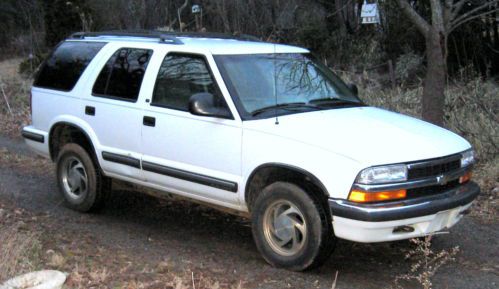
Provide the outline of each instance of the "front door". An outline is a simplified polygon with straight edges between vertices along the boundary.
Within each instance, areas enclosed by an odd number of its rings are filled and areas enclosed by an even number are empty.
[[[188,110],[189,99],[193,94],[207,92],[213,94],[219,101],[221,106],[227,104],[214,78],[207,61],[203,55],[180,53],[168,53],[163,60],[160,68],[152,94],[144,110],[144,123],[142,129],[143,173],[147,182],[157,185],[171,192],[198,199],[235,207],[238,203],[238,194],[240,182],[241,166],[241,145],[242,131],[240,121],[233,119],[225,119],[192,115]]]

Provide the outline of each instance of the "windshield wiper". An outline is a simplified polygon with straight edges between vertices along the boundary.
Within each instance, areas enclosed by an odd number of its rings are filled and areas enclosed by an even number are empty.
[[[292,110],[296,108],[310,108],[318,110],[320,108],[314,105],[311,105],[304,102],[295,102],[291,103],[283,103],[269,106],[261,108],[256,110],[251,113],[252,116],[256,116],[262,113],[272,110],[282,109],[287,110]]]
[[[329,97],[330,98],[321,98],[313,99],[308,102],[311,104],[324,105],[333,106],[352,105],[360,106],[364,106],[365,105],[361,102],[337,98],[333,98]]]

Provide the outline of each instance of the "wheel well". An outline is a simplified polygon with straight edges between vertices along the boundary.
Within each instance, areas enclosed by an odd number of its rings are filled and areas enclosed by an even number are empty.
[[[314,176],[308,172],[295,167],[277,164],[273,164],[269,165],[263,165],[254,170],[247,181],[245,193],[245,200],[249,210],[251,211],[254,203],[260,193],[264,188],[272,183],[279,181],[288,182],[297,185],[306,191],[310,195],[322,204],[329,210],[327,206],[328,192],[320,181]]]
[[[92,143],[90,139],[86,133],[80,128],[72,124],[66,123],[59,123],[53,126],[49,134],[49,144],[50,156],[53,161],[55,161],[62,147],[66,144],[71,143],[75,143],[81,146],[91,157],[95,156],[95,151]]]

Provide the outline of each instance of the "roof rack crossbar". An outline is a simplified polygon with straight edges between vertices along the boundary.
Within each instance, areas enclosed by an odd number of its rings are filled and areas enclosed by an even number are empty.
[[[178,37],[203,38],[208,38],[227,39],[260,42],[262,41],[255,36],[243,34],[231,34],[207,32],[171,32],[152,30],[129,30],[121,31],[116,31],[88,32],[78,32],[71,35],[71,38],[76,39],[83,39],[86,37],[92,37],[107,36],[111,37],[115,36],[120,37],[132,37],[155,38],[159,38],[161,42],[173,44],[184,44]]]
[[[103,36],[114,37],[130,37],[153,38],[157,38],[160,42],[164,43],[173,44],[179,45],[184,43],[176,37],[172,35],[167,34],[158,32],[138,32],[116,31],[103,31],[101,32],[78,32],[71,35],[70,38],[75,39],[84,39],[87,37],[99,37]]]

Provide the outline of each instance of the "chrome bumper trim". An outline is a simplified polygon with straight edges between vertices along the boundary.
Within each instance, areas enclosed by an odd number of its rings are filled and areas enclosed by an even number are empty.
[[[329,199],[329,204],[334,222],[334,216],[342,217],[361,221],[376,222],[398,220],[411,218],[434,214],[438,212],[451,209],[471,203],[478,195],[480,191],[479,186],[473,182],[469,182],[439,194],[417,198],[391,202],[370,204],[361,204],[352,202],[342,199]]]

